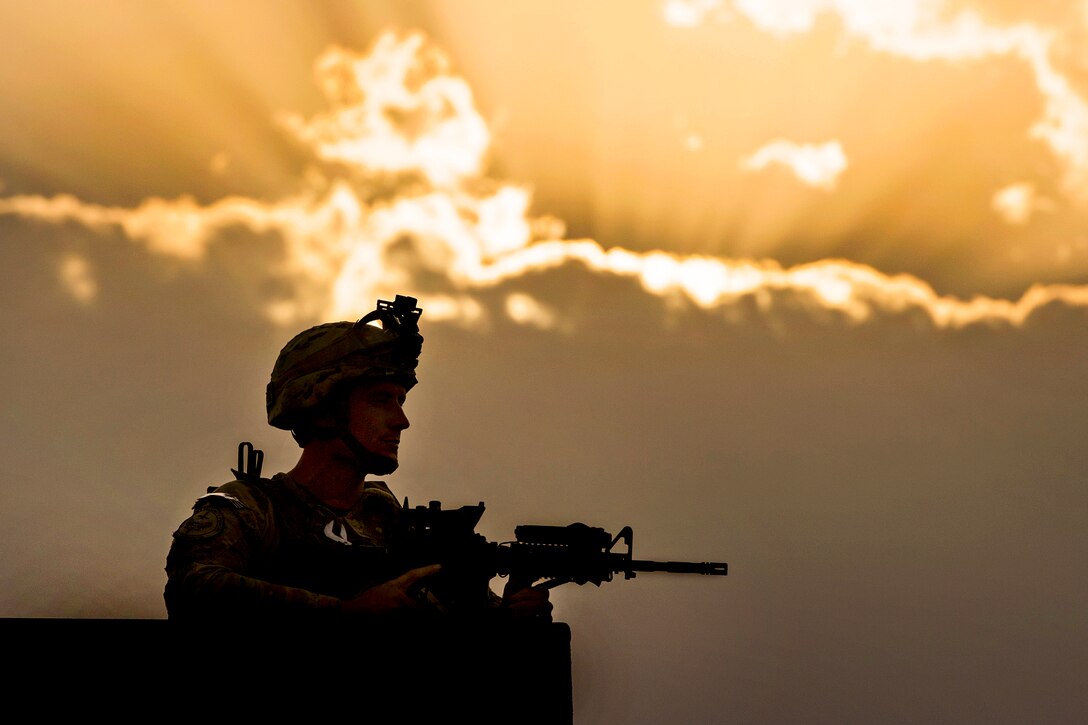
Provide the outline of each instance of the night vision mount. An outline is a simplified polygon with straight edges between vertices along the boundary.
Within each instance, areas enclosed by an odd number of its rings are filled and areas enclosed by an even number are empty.
[[[359,320],[356,325],[364,325],[377,320],[381,322],[384,330],[404,335],[418,333],[418,321],[422,311],[417,305],[417,298],[397,294],[393,302],[378,299],[376,309]]]

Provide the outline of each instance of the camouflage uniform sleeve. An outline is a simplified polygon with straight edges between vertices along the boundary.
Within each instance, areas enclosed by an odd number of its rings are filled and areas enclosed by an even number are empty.
[[[170,619],[195,619],[237,614],[249,616],[274,615],[333,614],[339,611],[340,599],[297,588],[270,583],[254,575],[262,554],[275,534],[271,529],[268,499],[253,487],[240,481],[222,486],[197,500],[192,513],[175,531],[167,559],[167,581],[164,597]]]

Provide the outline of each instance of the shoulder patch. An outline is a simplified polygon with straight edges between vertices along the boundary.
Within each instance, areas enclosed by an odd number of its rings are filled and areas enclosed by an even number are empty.
[[[187,519],[181,525],[177,533],[182,538],[193,540],[207,539],[217,535],[224,530],[224,518],[222,512],[213,506],[203,506],[198,509]]]

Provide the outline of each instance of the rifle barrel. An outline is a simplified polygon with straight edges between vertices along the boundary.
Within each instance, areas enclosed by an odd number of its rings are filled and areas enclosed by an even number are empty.
[[[662,562],[643,560],[630,560],[628,564],[631,571],[644,572],[687,573],[727,576],[728,567],[727,563],[721,562]]]

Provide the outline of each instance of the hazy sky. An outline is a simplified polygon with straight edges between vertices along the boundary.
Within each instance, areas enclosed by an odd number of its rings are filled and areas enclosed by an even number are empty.
[[[265,450],[266,472],[291,468],[298,451],[288,435],[265,425],[263,391],[277,351],[295,332],[323,320],[355,319],[398,292],[420,299],[424,352],[394,492],[415,502],[487,503],[481,534],[504,541],[519,523],[633,526],[637,558],[729,561],[728,578],[653,575],[553,592],[557,617],[573,627],[575,722],[1028,723],[1088,718],[1086,411],[1088,381],[1088,4],[831,0],[334,2],[38,0],[0,3],[0,353],[7,480],[1,499],[0,617],[165,617],[163,564],[171,533],[206,486],[227,480],[242,439]]]

